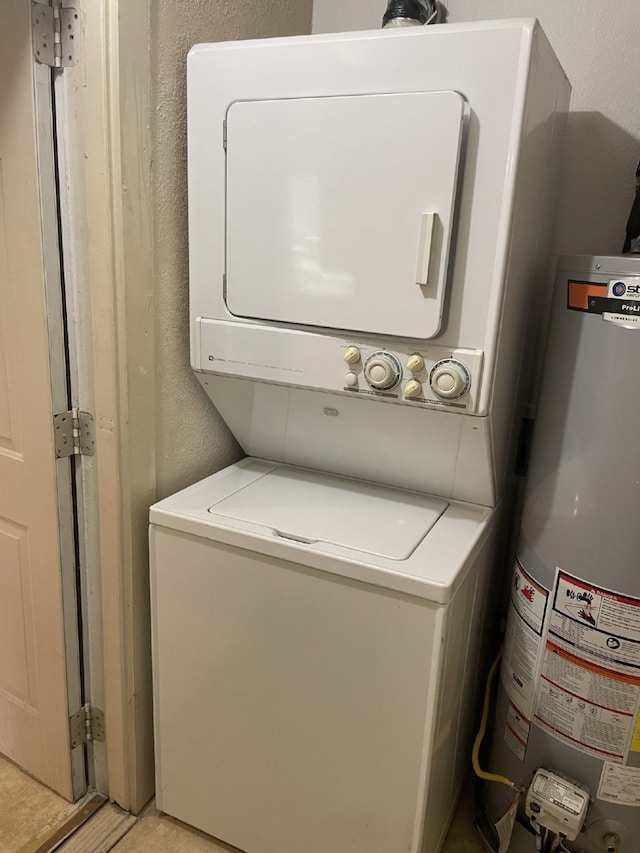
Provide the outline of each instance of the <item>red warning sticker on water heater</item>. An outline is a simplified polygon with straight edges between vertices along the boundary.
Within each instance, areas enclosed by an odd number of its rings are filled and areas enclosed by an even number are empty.
[[[628,596],[591,584],[562,571],[558,570],[553,596],[548,628],[549,638],[568,651],[596,664],[624,673],[640,676],[640,599]]]
[[[631,747],[640,703],[640,600],[591,584],[558,569],[552,594],[534,712],[533,721],[559,739],[588,754],[603,758],[614,763],[625,763]]]
[[[623,764],[629,751],[640,694],[640,677],[635,678],[595,665],[572,655],[548,641],[545,648],[536,701],[534,722],[562,741],[585,753]]]

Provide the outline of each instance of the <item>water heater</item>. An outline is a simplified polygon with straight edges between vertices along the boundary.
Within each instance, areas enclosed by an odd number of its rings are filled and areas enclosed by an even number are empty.
[[[640,457],[635,431],[640,420],[640,399],[636,371],[640,356],[640,258],[624,257],[564,257],[559,264],[541,398],[512,587],[491,762],[493,770],[518,782],[528,791],[521,799],[520,819],[535,834],[507,843],[502,818],[513,800],[513,792],[500,785],[487,784],[484,797],[503,837],[493,839],[497,851],[569,850],[573,853],[631,853],[640,847]]]

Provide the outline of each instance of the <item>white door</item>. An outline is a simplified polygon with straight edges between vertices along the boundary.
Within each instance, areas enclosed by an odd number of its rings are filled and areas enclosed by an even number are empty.
[[[74,677],[67,678],[68,649],[77,644],[77,627],[67,605],[67,635],[65,639],[63,596],[69,599],[62,572],[58,488],[69,476],[69,459],[56,461],[53,430],[52,378],[49,352],[60,351],[62,336],[55,320],[61,316],[58,268],[59,256],[46,265],[43,259],[57,253],[56,207],[50,162],[43,171],[42,140],[47,138],[47,122],[36,108],[49,99],[51,70],[34,64],[31,42],[31,4],[26,0],[2,0],[0,7],[0,249],[0,752],[70,800],[79,795],[84,784],[82,759],[78,764],[80,747],[70,752],[68,686],[74,687]],[[73,565],[64,568],[73,575]],[[49,329],[53,343],[50,351]]]

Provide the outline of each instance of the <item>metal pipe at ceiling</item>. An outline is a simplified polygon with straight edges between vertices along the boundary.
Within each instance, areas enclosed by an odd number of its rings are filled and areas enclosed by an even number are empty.
[[[389,0],[386,11],[383,17],[382,28],[395,27],[420,26],[438,22],[440,10],[437,0]]]

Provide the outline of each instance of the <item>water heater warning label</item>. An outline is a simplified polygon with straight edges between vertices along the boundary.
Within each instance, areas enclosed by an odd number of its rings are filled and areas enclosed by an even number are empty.
[[[640,600],[593,585],[558,569],[551,599],[533,719],[535,723],[585,753],[606,759],[612,763],[624,763],[632,746],[636,720],[640,704]]]
[[[517,560],[514,574],[506,633],[504,655],[501,673],[502,684],[510,700],[528,716],[532,712],[535,682],[542,645],[542,636],[549,593],[531,578]]]
[[[640,696],[640,678],[625,675],[589,663],[583,659],[575,657],[553,643],[547,640],[541,671],[533,721],[562,741],[585,753],[617,763],[623,763],[628,753],[634,728],[634,722]]]
[[[640,599],[624,596],[609,590],[592,585],[559,570],[556,579],[548,628],[549,638],[564,649],[589,661],[623,673],[640,675]]]

